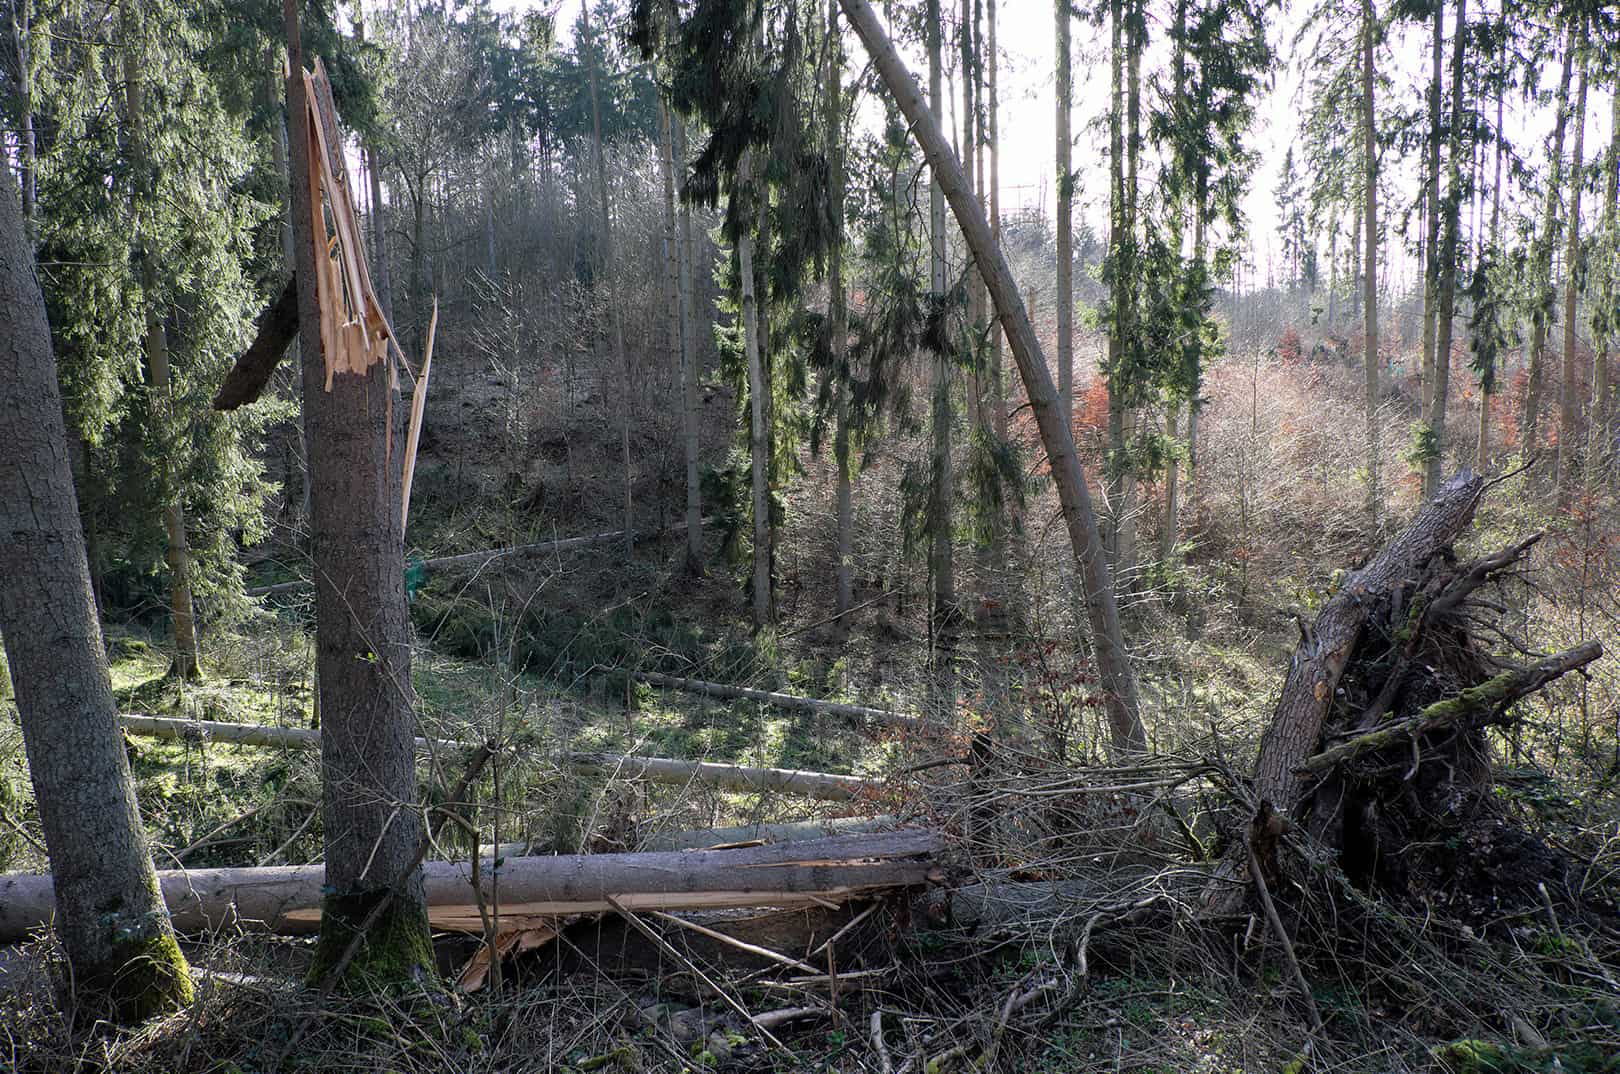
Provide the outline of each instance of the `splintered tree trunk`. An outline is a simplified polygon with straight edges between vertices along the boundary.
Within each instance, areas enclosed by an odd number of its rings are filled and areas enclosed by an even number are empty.
[[[1460,236],[1460,215],[1463,196],[1460,162],[1462,152],[1463,64],[1467,36],[1466,17],[1466,0],[1457,0],[1457,27],[1453,44],[1451,91],[1451,114],[1448,144],[1448,177],[1442,222],[1443,236],[1439,250],[1437,319],[1432,370],[1433,385],[1427,422],[1432,438],[1431,450],[1426,461],[1424,489],[1433,490],[1439,488],[1444,462],[1446,435],[1445,424],[1453,337]]]
[[[913,130],[931,170],[938,179],[981,269],[1027,393],[1052,473],[1086,602],[1101,685],[1115,748],[1123,753],[1145,750],[1146,735],[1139,716],[1135,680],[1121,630],[1114,590],[1097,528],[1096,518],[1069,424],[1063,416],[1053,379],[1002,250],[995,244],[981,206],[972,198],[942,129],[929,112],[926,100],[896,51],[867,0],[840,0],[843,10],[868,51],[876,68]]]
[[[1055,149],[1056,177],[1056,304],[1057,326],[1056,353],[1058,390],[1065,417],[1072,422],[1073,408],[1073,279],[1073,246],[1072,233],[1073,195],[1070,118],[1072,102],[1071,47],[1071,0],[1055,0],[1056,124]]]
[[[30,244],[8,170],[0,166],[0,364],[0,539],[0,632],[9,664],[31,777],[54,878],[55,928],[68,962],[75,995],[90,1008],[108,1006],[115,1018],[132,1021],[191,1002],[192,988],[186,964],[177,946],[160,895],[129,772],[93,597],[68,455],[68,443],[43,297],[36,279]]]
[[[315,201],[297,0],[283,0],[290,73],[287,89],[305,426],[313,450],[311,550],[316,589],[318,699],[322,718],[322,769],[326,880],[320,940],[311,979],[323,979],[341,961],[362,922],[386,901],[346,970],[345,980],[406,980],[434,968],[420,869],[412,867],[424,828],[417,808],[410,639],[402,571],[401,460],[390,456],[390,442],[402,451],[405,407],[392,399],[386,362],[360,374],[337,372],[328,392],[316,284],[317,248],[325,256],[326,235],[315,231]],[[390,438],[389,414],[397,425]]]
[[[695,254],[689,205],[683,197],[679,205],[679,293],[682,337],[681,402],[686,487],[685,514],[687,529],[686,539],[688,568],[701,572],[703,560],[703,539],[701,531],[701,493],[699,469],[699,403],[698,390],[699,356],[693,296],[693,260]],[[672,114],[674,162],[683,180],[686,174],[686,125],[679,115]]]
[[[154,178],[147,155],[144,113],[143,67],[134,55],[140,44],[126,7],[123,23],[127,39],[124,46],[126,118],[133,175],[132,204],[139,251],[147,369],[152,398],[152,416],[163,443],[175,439],[171,425],[184,419],[174,414],[167,333],[158,307],[159,285],[155,254],[147,240],[147,214],[155,197]],[[190,563],[182,490],[175,459],[165,450],[155,471],[166,536],[165,558],[170,582],[170,625],[175,652],[173,673],[186,680],[201,678],[190,577]]]
[[[1377,311],[1377,194],[1378,168],[1376,134],[1374,57],[1376,25],[1371,0],[1362,0],[1362,121],[1364,180],[1365,273],[1363,283],[1363,301],[1365,309],[1364,334],[1365,405],[1368,439],[1367,512],[1370,526],[1375,533],[1379,526],[1381,496],[1379,487],[1380,441],[1377,414],[1379,402],[1379,353]]]
[[[1574,62],[1575,18],[1571,17],[1564,41],[1564,59],[1557,98],[1555,126],[1549,142],[1550,172],[1539,235],[1533,247],[1530,277],[1536,292],[1532,297],[1532,319],[1529,360],[1521,417],[1521,458],[1527,464],[1539,449],[1539,416],[1545,360],[1544,351],[1553,301],[1551,267],[1559,220],[1562,183],[1563,147],[1568,117],[1569,92]]]
[[[1580,434],[1578,429],[1580,409],[1576,324],[1577,320],[1581,196],[1585,178],[1582,174],[1589,59],[1585,44],[1584,23],[1578,35],[1576,47],[1581,56],[1581,70],[1573,117],[1574,136],[1570,174],[1570,204],[1568,212],[1568,237],[1566,246],[1559,432],[1554,467],[1555,481],[1561,499],[1567,498],[1574,485],[1573,476],[1578,464]]]
[[[835,614],[845,616],[853,605],[853,518],[847,386],[849,380],[848,359],[848,302],[843,265],[844,242],[845,178],[842,89],[844,56],[841,42],[837,0],[828,0],[827,27],[829,44],[826,89],[826,119],[829,154],[833,237],[829,268],[829,311],[835,399],[834,457],[836,472],[837,552]],[[839,630],[848,630],[849,622],[841,617]]]

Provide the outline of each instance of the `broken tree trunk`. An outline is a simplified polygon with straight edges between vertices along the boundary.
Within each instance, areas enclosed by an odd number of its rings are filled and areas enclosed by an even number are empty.
[[[697,784],[746,793],[772,792],[837,802],[878,796],[884,785],[881,780],[811,771],[743,766],[731,764],[609,753],[568,753],[557,758],[559,765],[584,773],[599,773],[622,779],[640,779],[670,785]],[[216,741],[251,746],[319,750],[322,736],[319,730],[159,717],[131,713],[120,718],[127,733],[174,741]],[[418,750],[459,750],[467,746],[451,740],[416,738]]]
[[[507,858],[499,867],[499,912],[504,927],[516,928],[574,914],[608,912],[617,904],[628,910],[708,909],[729,907],[822,905],[877,891],[920,886],[944,880],[941,835],[916,829],[726,850]],[[159,871],[160,884],[177,930],[195,933],[238,927],[292,934],[316,932],[325,869],[320,865]],[[464,862],[426,862],[423,869],[431,920],[438,929],[483,932],[470,865]],[[48,923],[52,910],[52,879],[49,875],[11,874],[0,877],[0,941],[13,942]],[[485,905],[495,907],[487,869],[480,873]]]
[[[781,708],[868,721],[906,729],[920,730],[939,726],[920,717],[903,715],[892,711],[856,705],[815,699],[650,672],[640,672],[635,677],[647,684],[663,688],[733,700],[751,700]]]

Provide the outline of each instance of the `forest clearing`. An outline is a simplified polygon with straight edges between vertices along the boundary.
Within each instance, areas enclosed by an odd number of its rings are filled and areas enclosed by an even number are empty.
[[[0,55],[0,1072],[501,1072],[1620,1072],[1620,346],[1620,15],[1596,0],[1401,2],[870,0],[7,0]]]

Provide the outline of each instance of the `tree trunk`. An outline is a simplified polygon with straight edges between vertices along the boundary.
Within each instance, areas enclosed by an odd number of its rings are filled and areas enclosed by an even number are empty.
[[[31,25],[32,3],[16,4],[17,21],[15,26],[18,93],[17,105],[21,122],[18,141],[18,160],[24,225],[31,245],[36,237],[34,233],[37,201],[37,163],[31,68]]]
[[[526,919],[621,910],[806,905],[887,889],[922,886],[941,879],[942,837],[928,830],[904,830],[791,841],[745,848],[507,858],[500,869],[498,895],[502,924],[517,928]],[[330,866],[308,865],[162,871],[157,877],[178,929],[198,933],[241,928],[295,934],[311,932],[329,914],[330,898],[322,899],[323,886],[331,886]],[[434,861],[425,865],[426,895],[439,928],[482,932],[476,898],[495,906],[497,892],[487,871],[475,877],[468,861]],[[6,873],[0,879],[0,941],[16,940],[48,920],[52,877]]]
[[[829,267],[829,315],[834,384],[834,458],[836,473],[837,558],[835,592],[835,615],[845,617],[853,605],[853,518],[847,387],[849,381],[848,358],[849,330],[848,299],[844,277],[845,207],[844,117],[842,99],[843,54],[837,0],[828,0],[827,31],[829,43],[826,80],[826,135],[828,140],[833,234]],[[845,618],[839,618],[839,631],[847,631],[850,624]]]
[[[1285,815],[1299,804],[1305,784],[1299,767],[1318,750],[1324,720],[1333,703],[1338,681],[1354,651],[1370,609],[1397,588],[1408,584],[1417,571],[1454,540],[1470,523],[1484,486],[1483,479],[1466,471],[1442,487],[1406,528],[1367,566],[1351,573],[1317,618],[1293,656],[1275,713],[1262,739],[1254,788],[1256,800],[1268,803]]]
[[[1424,282],[1420,386],[1421,414],[1430,414],[1435,384],[1436,349],[1436,310],[1442,264],[1438,259],[1440,208],[1440,144],[1442,137],[1442,65],[1444,34],[1444,0],[1438,0],[1434,5],[1431,41],[1431,74],[1428,90],[1428,136],[1426,140],[1423,199],[1425,208],[1423,258],[1423,274]],[[1425,494],[1432,494],[1435,484],[1424,484]]]
[[[1071,39],[1071,0],[1056,0],[1054,9],[1055,23],[1056,133],[1055,144],[1056,192],[1056,263],[1055,304],[1057,321],[1055,354],[1060,405],[1067,421],[1073,421],[1073,316],[1074,298],[1072,272],[1073,264],[1073,175],[1070,119],[1072,108]]]
[[[997,20],[998,0],[987,0],[988,101],[989,207],[992,243],[999,249],[1001,245],[1001,227],[1000,188],[998,51]],[[1008,421],[1003,364],[1003,333],[999,324],[992,319],[990,326],[990,354],[989,365],[995,409],[993,425],[998,441],[1006,442],[1008,434]]]
[[[1582,174],[1589,60],[1584,19],[1576,41],[1581,67],[1573,119],[1574,136],[1570,174],[1569,208],[1567,212],[1568,232],[1565,261],[1564,308],[1559,432],[1554,462],[1554,477],[1560,499],[1566,501],[1574,485],[1575,472],[1578,468],[1581,437],[1579,428],[1580,404],[1576,325],[1580,275],[1578,269],[1579,253],[1581,197],[1584,178]]]
[[[1450,115],[1448,145],[1448,175],[1442,221],[1443,235],[1439,250],[1437,319],[1432,370],[1433,385],[1427,424],[1432,439],[1425,469],[1424,489],[1436,490],[1441,483],[1446,443],[1445,421],[1448,398],[1460,240],[1460,211],[1464,195],[1460,170],[1464,110],[1463,87],[1463,64],[1467,39],[1466,0],[1457,0],[1457,26],[1453,43]]]
[[[943,353],[934,356],[931,410],[931,488],[929,569],[932,583],[931,618],[933,639],[944,650],[949,651],[955,604],[954,569],[951,540],[952,502],[952,439],[951,358]],[[930,290],[936,302],[943,302],[947,291],[945,203],[940,177],[931,165],[929,194],[930,216]],[[944,102],[941,56],[942,19],[939,0],[928,0],[926,21],[930,115],[935,125],[942,127]],[[967,197],[972,195],[965,174],[961,175]]]
[[[626,535],[624,550],[626,566],[631,562],[633,547],[629,534],[633,532],[633,475],[630,440],[631,417],[636,393],[625,345],[617,281],[617,271],[612,252],[612,208],[602,131],[598,88],[597,51],[591,21],[590,7],[587,2],[580,10],[589,55],[588,78],[590,94],[595,168],[600,192],[599,223],[601,230],[599,270],[606,283],[608,314],[614,364],[621,374],[622,392],[620,417],[624,528]]]
[[[992,240],[990,228],[977,201],[969,196],[957,162],[938,123],[934,121],[919,89],[898,55],[867,0],[839,0],[897,104],[910,123],[934,176],[938,178],[981,268],[1022,379],[1054,479],[1086,601],[1105,705],[1116,748],[1123,752],[1144,750],[1147,738],[1138,713],[1136,685],[1119,622],[1117,606],[1087,485],[1075,450],[1072,431],[1063,416],[1053,380],[1003,252]]]
[[[752,150],[746,150],[739,166],[738,191],[744,206],[735,213],[740,227],[736,245],[739,272],[750,409],[750,433],[752,532],[752,620],[756,630],[768,628],[772,621],[769,514],[768,466],[765,421],[766,393],[760,332],[759,304],[756,287],[752,201],[760,195],[754,188]]]
[[[191,1001],[191,980],[163,909],[121,738],[73,488],[67,437],[43,297],[35,276],[31,247],[7,169],[0,166],[0,356],[0,533],[0,626],[46,846],[57,881],[37,926],[52,920],[71,969],[72,988],[88,1008],[107,1004],[120,1020],[138,1020]],[[0,892],[0,908],[11,900]]]
[[[1539,417],[1544,369],[1544,349],[1554,297],[1551,279],[1551,264],[1559,223],[1563,169],[1563,146],[1568,117],[1569,92],[1574,62],[1575,18],[1571,17],[1564,41],[1564,59],[1557,98],[1555,126],[1549,144],[1550,173],[1539,236],[1532,249],[1531,281],[1536,293],[1531,296],[1532,320],[1530,351],[1521,422],[1521,459],[1527,464],[1539,449]]]
[[[176,433],[186,420],[174,412],[167,334],[158,305],[160,292],[156,255],[150,245],[148,215],[156,199],[155,178],[147,154],[144,109],[143,66],[136,57],[140,39],[125,5],[123,11],[126,118],[132,175],[131,203],[140,267],[148,382],[150,388],[152,419],[159,431],[159,441],[165,445],[185,439]],[[181,476],[173,453],[165,447],[154,474],[167,538],[165,557],[170,583],[170,627],[175,651],[172,673],[187,681],[202,677],[196,634]]]
[[[1487,389],[1494,386],[1501,373],[1501,358],[1499,353],[1491,376],[1481,384],[1481,403],[1477,435],[1476,472],[1485,473],[1490,472],[1490,398],[1496,392]],[[1499,251],[1503,148],[1503,139],[1495,138],[1494,180],[1492,186],[1492,204],[1489,242],[1494,255]],[[1504,83],[1497,83],[1495,131],[1502,131],[1505,89]]]
[[[1377,317],[1377,196],[1378,166],[1376,136],[1374,55],[1376,26],[1371,0],[1362,0],[1362,118],[1364,181],[1365,275],[1363,279],[1365,400],[1368,441],[1368,481],[1367,512],[1371,529],[1376,533],[1380,523],[1381,495],[1379,487],[1380,441],[1377,411],[1379,404],[1379,351]]]
[[[297,0],[283,0],[290,73],[287,88],[305,425],[313,450],[311,548],[316,586],[318,700],[322,719],[322,768],[326,871],[325,912],[311,980],[319,980],[342,958],[359,928],[379,903],[387,902],[346,971],[346,980],[407,980],[434,969],[420,870],[412,867],[424,827],[417,809],[410,637],[402,570],[401,469],[390,455],[390,443],[403,444],[404,406],[393,404],[386,362],[361,373],[337,372],[328,392],[316,281],[317,256],[326,256],[324,226],[317,232],[319,187],[312,184],[310,115],[306,97]]]
[[[1599,339],[1594,360],[1593,395],[1589,434],[1594,445],[1587,464],[1591,468],[1601,468],[1616,450],[1612,422],[1611,347],[1615,334],[1615,326],[1611,324]],[[1611,137],[1604,164],[1604,233],[1609,246],[1608,286],[1611,297],[1620,289],[1620,225],[1616,210],[1620,210],[1620,93],[1614,93],[1611,100]]]
[[[687,566],[691,570],[701,573],[703,561],[703,539],[701,531],[701,504],[698,378],[700,363],[693,295],[693,261],[696,255],[692,232],[690,206],[683,196],[679,204],[679,281],[682,340],[682,414],[686,491],[685,509]],[[686,128],[681,116],[672,114],[674,161],[684,182],[686,171]]]
[[[696,393],[695,356],[690,350],[694,335],[688,323],[688,298],[685,256],[676,204],[675,173],[677,166],[684,168],[684,144],[677,158],[677,141],[674,129],[678,121],[661,95],[658,102],[661,141],[660,161],[664,190],[664,251],[669,309],[669,347],[681,391],[680,420],[685,467],[687,539],[685,553],[685,569],[694,576],[702,573],[700,512],[701,506],[697,470],[697,430],[693,402]]]

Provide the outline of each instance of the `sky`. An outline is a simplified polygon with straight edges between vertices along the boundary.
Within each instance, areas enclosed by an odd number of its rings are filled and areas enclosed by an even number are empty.
[[[1052,0],[1000,0],[998,11],[1002,199],[1004,212],[1037,205],[1052,212],[1055,168],[1054,14]],[[1271,43],[1278,57],[1247,142],[1259,155],[1243,204],[1255,272],[1261,282],[1282,268],[1275,195],[1287,149],[1296,141],[1303,109],[1301,65],[1312,44],[1310,34],[1296,44],[1308,5],[1297,2],[1272,15]],[[1070,124],[1074,135],[1073,161],[1077,172],[1076,217],[1100,232],[1106,229],[1107,161],[1106,131],[1098,121],[1107,115],[1109,71],[1108,28],[1077,19],[1073,25],[1074,113]],[[1381,68],[1393,81],[1390,97],[1420,102],[1428,70],[1428,31],[1409,27],[1393,36]],[[1504,124],[1512,141],[1535,162],[1542,163],[1544,141],[1551,127],[1551,108],[1527,108],[1509,98]],[[1594,88],[1588,101],[1585,146],[1589,162],[1608,145],[1609,95]],[[495,0],[497,8],[517,12],[540,7],[557,9],[559,30],[566,36],[576,17],[581,0]],[[1418,180],[1415,157],[1386,180],[1414,197]],[[1397,284],[1416,277],[1417,265],[1398,250],[1391,250],[1390,270]],[[846,50],[852,64],[864,62],[859,42],[851,38]],[[1556,85],[1557,69],[1542,72],[1543,85]],[[914,73],[923,74],[921,55],[908,56]],[[1588,197],[1587,214],[1595,211]]]

